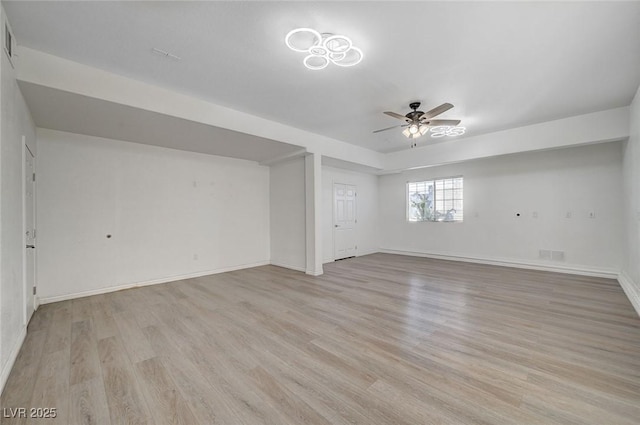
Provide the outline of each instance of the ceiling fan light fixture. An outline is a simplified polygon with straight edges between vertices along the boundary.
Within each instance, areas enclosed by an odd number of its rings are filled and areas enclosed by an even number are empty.
[[[414,111],[404,115],[389,111],[384,112],[385,115],[401,120],[404,124],[373,131],[373,133],[378,133],[400,127],[403,127],[402,134],[409,139],[414,140],[431,132],[431,137],[436,138],[447,136],[458,136],[465,133],[466,127],[457,126],[462,120],[448,119],[431,119],[455,107],[449,103],[445,103],[426,112],[418,110],[421,103],[417,101],[409,103],[409,107]],[[415,141],[411,143],[411,147],[416,147],[417,143]]]
[[[364,56],[362,50],[354,46],[350,38],[348,36],[326,33],[322,34],[315,30],[308,28],[298,28],[289,32],[285,38],[285,43],[292,51],[310,54],[304,58],[303,63],[308,69],[315,70],[324,69],[331,63],[343,67],[348,67],[353,66],[361,62]]]
[[[429,127],[427,125],[423,125],[413,122],[408,127],[403,130],[402,134],[406,137],[410,139],[416,139],[424,135],[429,131]]]

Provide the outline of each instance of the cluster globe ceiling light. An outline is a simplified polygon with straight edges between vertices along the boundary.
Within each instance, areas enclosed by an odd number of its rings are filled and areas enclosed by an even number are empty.
[[[320,70],[325,68],[331,63],[343,67],[348,67],[353,66],[361,62],[363,58],[363,54],[362,50],[353,45],[351,39],[343,35],[324,33],[320,33],[314,29],[306,28],[298,28],[289,32],[285,38],[285,43],[291,50],[302,53],[307,53],[307,56],[303,59],[303,63],[308,69],[315,70]]]

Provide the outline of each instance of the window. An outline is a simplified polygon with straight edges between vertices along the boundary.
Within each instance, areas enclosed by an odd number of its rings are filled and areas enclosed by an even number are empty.
[[[407,182],[407,220],[411,222],[426,221],[444,221],[448,222],[463,221],[463,177],[460,176],[419,182]]]
[[[13,38],[13,35],[9,27],[7,22],[5,20],[4,25],[4,49],[9,59],[10,64],[11,64],[13,68],[13,57],[15,41]]]
[[[12,56],[12,35],[7,25],[5,23],[5,49],[10,59]]]

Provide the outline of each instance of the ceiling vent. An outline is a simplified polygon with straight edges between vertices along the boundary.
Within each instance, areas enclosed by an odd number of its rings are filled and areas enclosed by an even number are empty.
[[[181,59],[180,57],[169,52],[158,48],[152,48],[152,53],[153,53],[157,55],[163,56],[169,59],[175,60],[176,61],[180,61]]]

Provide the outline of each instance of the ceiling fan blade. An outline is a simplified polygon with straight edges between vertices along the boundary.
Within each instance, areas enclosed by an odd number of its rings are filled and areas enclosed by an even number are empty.
[[[403,120],[404,121],[408,121],[408,118],[405,116],[400,114],[394,113],[396,112],[385,111],[384,114],[385,114],[392,117]]]
[[[421,116],[420,119],[428,119],[434,117],[443,113],[454,107],[451,103],[445,103],[441,105],[428,111]]]
[[[430,126],[456,126],[460,124],[461,120],[452,120],[442,119],[439,119],[435,120],[430,120],[425,123],[426,124]]]
[[[394,126],[386,128],[373,131],[373,133],[377,133],[385,131],[396,128],[405,126],[403,125],[397,125],[395,126]]]

